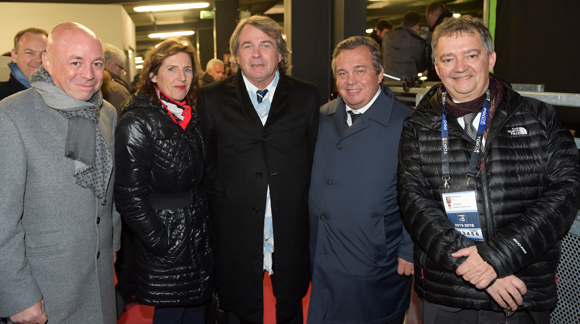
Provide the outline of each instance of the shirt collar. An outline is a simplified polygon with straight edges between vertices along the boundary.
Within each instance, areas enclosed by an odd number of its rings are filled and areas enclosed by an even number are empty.
[[[253,85],[246,77],[242,70],[242,76],[248,92],[248,94],[254,105],[255,107],[257,104],[256,91],[259,90],[264,90],[264,89],[260,89]],[[265,99],[267,99],[271,104],[273,97],[274,93],[276,89],[278,81],[279,81],[279,71],[277,70],[275,74],[275,76],[271,83],[265,88],[269,91],[268,92]]]
[[[345,103],[346,109],[347,112],[352,110],[356,113],[363,114],[372,106],[380,94],[382,89],[381,89],[380,85],[379,88],[376,93],[375,95],[369,103],[363,107],[359,109],[355,110],[351,108]]]

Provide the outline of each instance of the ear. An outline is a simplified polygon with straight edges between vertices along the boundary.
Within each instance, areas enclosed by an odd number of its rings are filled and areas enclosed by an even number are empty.
[[[150,72],[149,76],[151,80],[153,83],[157,83],[157,76],[152,72]]]
[[[281,62],[282,58],[282,56],[279,52],[278,54],[279,56],[278,63]]]
[[[438,78],[441,78],[438,67],[438,62],[439,61],[435,60],[434,65],[434,67],[438,76],[440,77]]]
[[[109,64],[105,67],[109,70],[111,70],[115,64],[114,62],[109,62]]]
[[[51,59],[48,54],[47,52],[43,52],[42,55],[42,62],[45,69],[48,73],[52,75],[52,64]]]
[[[494,65],[495,67],[496,57],[496,52],[494,52],[489,55],[489,72],[493,71]]]
[[[384,77],[383,72],[384,74],[384,68],[381,68],[381,69],[378,76],[378,83],[380,84],[382,81]]]
[[[17,55],[14,49],[12,49],[11,52],[12,62],[16,63],[17,61]]]

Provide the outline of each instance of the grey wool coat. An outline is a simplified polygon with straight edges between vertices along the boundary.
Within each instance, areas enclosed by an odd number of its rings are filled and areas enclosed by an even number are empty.
[[[110,176],[104,205],[94,195],[91,190],[77,185],[74,175],[75,161],[64,156],[64,150],[68,129],[68,120],[57,111],[49,107],[40,92],[34,87],[0,101],[0,265],[0,317],[7,317],[27,309],[43,298],[49,323],[116,323],[113,260],[113,251],[119,250],[120,220],[118,213],[113,213],[113,176]],[[108,145],[110,152],[114,157],[114,128],[116,121],[116,111],[109,103],[103,103],[98,118],[98,128]],[[53,96],[61,95],[65,101],[75,100],[54,86]],[[103,102],[99,91],[91,100],[99,104]],[[45,70],[42,82],[54,85]]]

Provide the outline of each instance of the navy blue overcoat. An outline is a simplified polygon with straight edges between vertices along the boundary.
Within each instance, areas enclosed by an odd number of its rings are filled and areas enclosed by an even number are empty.
[[[397,177],[398,147],[403,120],[413,110],[395,99],[389,87],[381,86],[381,94],[369,109],[341,136],[345,105],[341,97],[323,106],[320,112],[318,139],[315,150],[309,197],[310,231],[310,248],[312,272],[312,289],[307,323],[385,323],[403,314],[410,305],[411,278],[397,275],[398,257],[412,262],[412,241],[404,229],[397,201]]]

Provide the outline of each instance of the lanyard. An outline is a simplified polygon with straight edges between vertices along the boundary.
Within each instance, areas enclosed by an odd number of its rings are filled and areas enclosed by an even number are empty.
[[[470,179],[474,177],[476,173],[476,167],[479,160],[480,150],[484,132],[486,127],[487,117],[488,111],[490,107],[490,92],[489,88],[486,92],[486,99],[483,105],[478,128],[476,135],[474,147],[466,176],[468,186]],[[442,117],[442,126],[441,130],[442,136],[442,178],[444,182],[444,187],[448,189],[448,182],[450,178],[448,132],[448,123],[445,114],[445,108],[447,92],[442,92],[442,104],[443,108]]]

